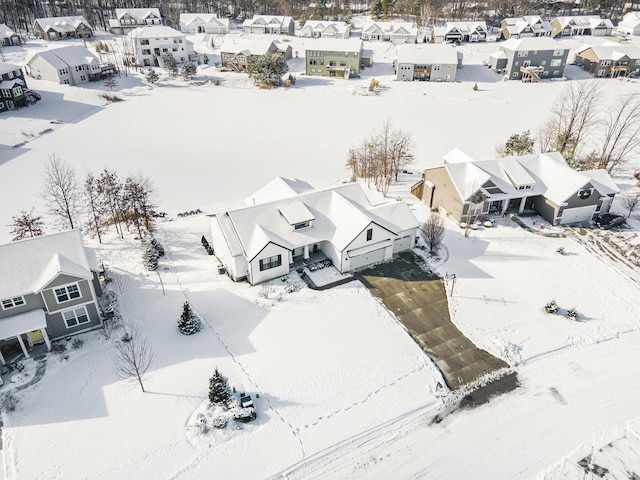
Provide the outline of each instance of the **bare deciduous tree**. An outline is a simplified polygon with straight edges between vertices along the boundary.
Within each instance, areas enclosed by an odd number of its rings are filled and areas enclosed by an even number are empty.
[[[635,191],[625,196],[622,199],[622,205],[627,211],[627,218],[629,218],[634,211],[640,208],[640,191]]]
[[[142,237],[142,227],[151,232],[153,228],[154,220],[155,206],[152,200],[153,192],[153,188],[150,180],[140,175],[136,176],[128,177],[125,181],[123,188],[124,196],[124,205],[126,212],[126,219],[135,226],[140,239]]]
[[[44,235],[42,217],[34,215],[34,209],[32,208],[30,212],[23,210],[17,215],[12,217],[12,223],[8,226],[12,227],[11,232],[14,236],[12,240],[15,241]]]
[[[91,232],[95,233],[100,244],[102,235],[105,232],[106,218],[108,214],[107,206],[99,194],[98,181],[93,173],[86,173],[83,185],[83,195],[86,213],[88,220],[88,228]]]
[[[134,330],[130,330],[119,342],[115,344],[116,353],[113,358],[113,362],[114,371],[117,377],[125,381],[138,382],[143,392],[145,392],[143,381],[144,377],[151,366],[154,356],[150,341],[140,333]]]
[[[68,164],[64,162],[55,154],[50,154],[49,161],[45,169],[45,177],[43,190],[41,196],[47,203],[50,213],[58,219],[62,228],[75,228],[76,220],[80,207],[79,192],[75,170]]]
[[[427,219],[421,227],[422,235],[429,249],[430,253],[436,252],[443,240],[445,231],[444,221],[441,216],[436,213],[431,213]]]
[[[122,207],[123,200],[122,189],[122,184],[115,171],[105,169],[99,176],[97,186],[98,190],[98,194],[101,198],[109,212],[110,216],[109,223],[113,224],[121,238],[124,238],[121,224],[123,216]]]

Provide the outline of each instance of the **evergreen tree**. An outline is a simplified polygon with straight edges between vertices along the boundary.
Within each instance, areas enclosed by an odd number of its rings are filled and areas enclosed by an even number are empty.
[[[195,76],[197,72],[197,68],[193,62],[189,61],[189,62],[185,63],[181,70],[180,71],[180,75],[184,78],[185,82],[190,80]]]
[[[153,68],[150,68],[145,78],[147,82],[153,85],[153,84],[157,83],[159,79],[159,75],[157,73]]]
[[[178,74],[179,71],[175,60],[173,56],[169,55],[163,57],[163,61],[164,67],[167,71],[169,75],[171,78],[175,78]]]
[[[196,333],[200,331],[202,327],[200,319],[193,312],[188,302],[184,302],[183,311],[178,322],[178,328],[182,334],[189,335]]]
[[[511,135],[505,144],[504,151],[506,155],[515,155],[520,156],[533,153],[533,148],[535,144],[535,140],[530,137],[530,131],[526,130],[521,134],[515,134]]]
[[[142,261],[145,268],[150,271],[155,271],[158,267],[158,254],[155,248],[150,244],[147,244],[143,253]]]
[[[34,216],[33,209],[29,212],[23,210],[17,215],[12,217],[12,223],[8,226],[12,227],[11,234],[15,236],[11,240],[15,241],[44,235],[43,228],[42,216]]]
[[[158,257],[162,257],[165,255],[165,251],[163,246],[154,238],[152,238],[150,242],[150,244],[155,250],[158,256]]]
[[[228,383],[228,379],[223,375],[216,368],[213,375],[209,381],[209,392],[208,396],[209,400],[212,404],[220,405],[228,408],[232,397]]]
[[[381,0],[373,0],[370,7],[371,15],[372,19],[377,20],[381,18],[383,9]]]
[[[271,53],[267,53],[257,58],[253,57],[248,61],[247,72],[249,77],[257,84],[267,86],[277,86],[281,83],[282,75],[288,71],[288,67],[282,55]]]

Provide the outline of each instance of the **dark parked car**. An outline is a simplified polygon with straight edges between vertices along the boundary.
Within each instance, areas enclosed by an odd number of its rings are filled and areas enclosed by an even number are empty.
[[[594,220],[594,224],[599,228],[607,230],[625,223],[626,219],[625,215],[615,214],[611,214],[607,213],[598,215]]]

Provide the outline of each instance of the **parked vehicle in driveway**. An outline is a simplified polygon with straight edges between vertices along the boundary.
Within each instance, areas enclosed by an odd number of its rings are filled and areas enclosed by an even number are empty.
[[[626,216],[619,214],[611,214],[607,213],[598,215],[594,220],[594,224],[599,228],[606,230],[610,229],[614,227],[622,225],[626,222]]]

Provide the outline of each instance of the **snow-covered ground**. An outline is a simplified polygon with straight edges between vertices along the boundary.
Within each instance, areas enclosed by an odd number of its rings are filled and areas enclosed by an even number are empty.
[[[256,90],[243,75],[217,72],[212,65],[198,69],[199,87],[167,79],[150,88],[137,73],[121,77],[116,92],[124,101],[107,105],[99,96],[102,84],[69,87],[28,79],[29,85],[44,97],[34,106],[0,116],[0,225],[7,225],[21,208],[46,213],[39,194],[44,166],[52,152],[81,172],[112,168],[123,174],[142,172],[154,182],[160,209],[170,214],[159,223],[157,236],[167,250],[158,274],[142,270],[140,242],[112,238],[96,246],[110,273],[124,318],[150,339],[156,356],[144,393],[116,378],[112,370],[113,345],[94,332],[86,334],[83,348],[69,351],[69,359],[50,354],[43,379],[17,394],[21,401],[16,412],[3,415],[3,453],[5,478],[199,478],[248,476],[263,478],[460,478],[473,472],[473,478],[584,478],[575,462],[622,435],[627,421],[640,416],[640,396],[632,381],[639,375],[640,290],[609,257],[589,251],[572,239],[534,235],[500,219],[495,228],[473,231],[467,239],[456,225],[448,223],[443,253],[431,263],[442,275],[456,273],[456,284],[450,286],[450,309],[454,323],[481,347],[511,363],[518,374],[522,387],[477,409],[457,411],[437,424],[430,424],[449,392],[437,390],[440,373],[389,313],[357,281],[319,293],[305,287],[286,294],[284,282],[274,281],[268,299],[261,288],[235,283],[216,273],[216,263],[200,246],[200,236],[209,232],[205,215],[176,218],[177,212],[237,203],[277,175],[297,177],[322,187],[350,175],[344,166],[348,149],[388,119],[414,135],[416,161],[411,175],[404,175],[388,196],[406,198],[420,220],[427,210],[407,193],[425,166],[436,164],[454,146],[480,159],[494,156],[495,147],[515,132],[538,129],[564,82],[529,84],[502,80],[480,64],[497,45],[462,45],[466,63],[454,84],[393,82],[390,64],[394,51],[388,44],[366,44],[374,50],[375,66],[353,82],[299,77],[294,88]],[[196,427],[198,414],[206,410],[208,379],[217,366],[238,390],[253,394],[258,421],[200,435]],[[175,326],[186,299],[205,322],[203,332],[185,338]],[[603,88],[610,96],[639,92],[640,82],[602,79]],[[563,310],[576,307],[580,321],[543,313],[542,306],[553,298]],[[379,96],[353,95],[354,88],[368,85],[373,76],[382,83]],[[20,64],[34,45],[2,49],[8,60]],[[631,189],[630,166],[615,178],[623,190]],[[291,60],[291,73],[300,74],[302,58]],[[566,75],[578,79],[584,72],[569,66]],[[0,241],[9,241],[9,228],[2,227]],[[294,50],[303,50],[302,40],[293,38]],[[196,43],[201,52],[211,47]]]

